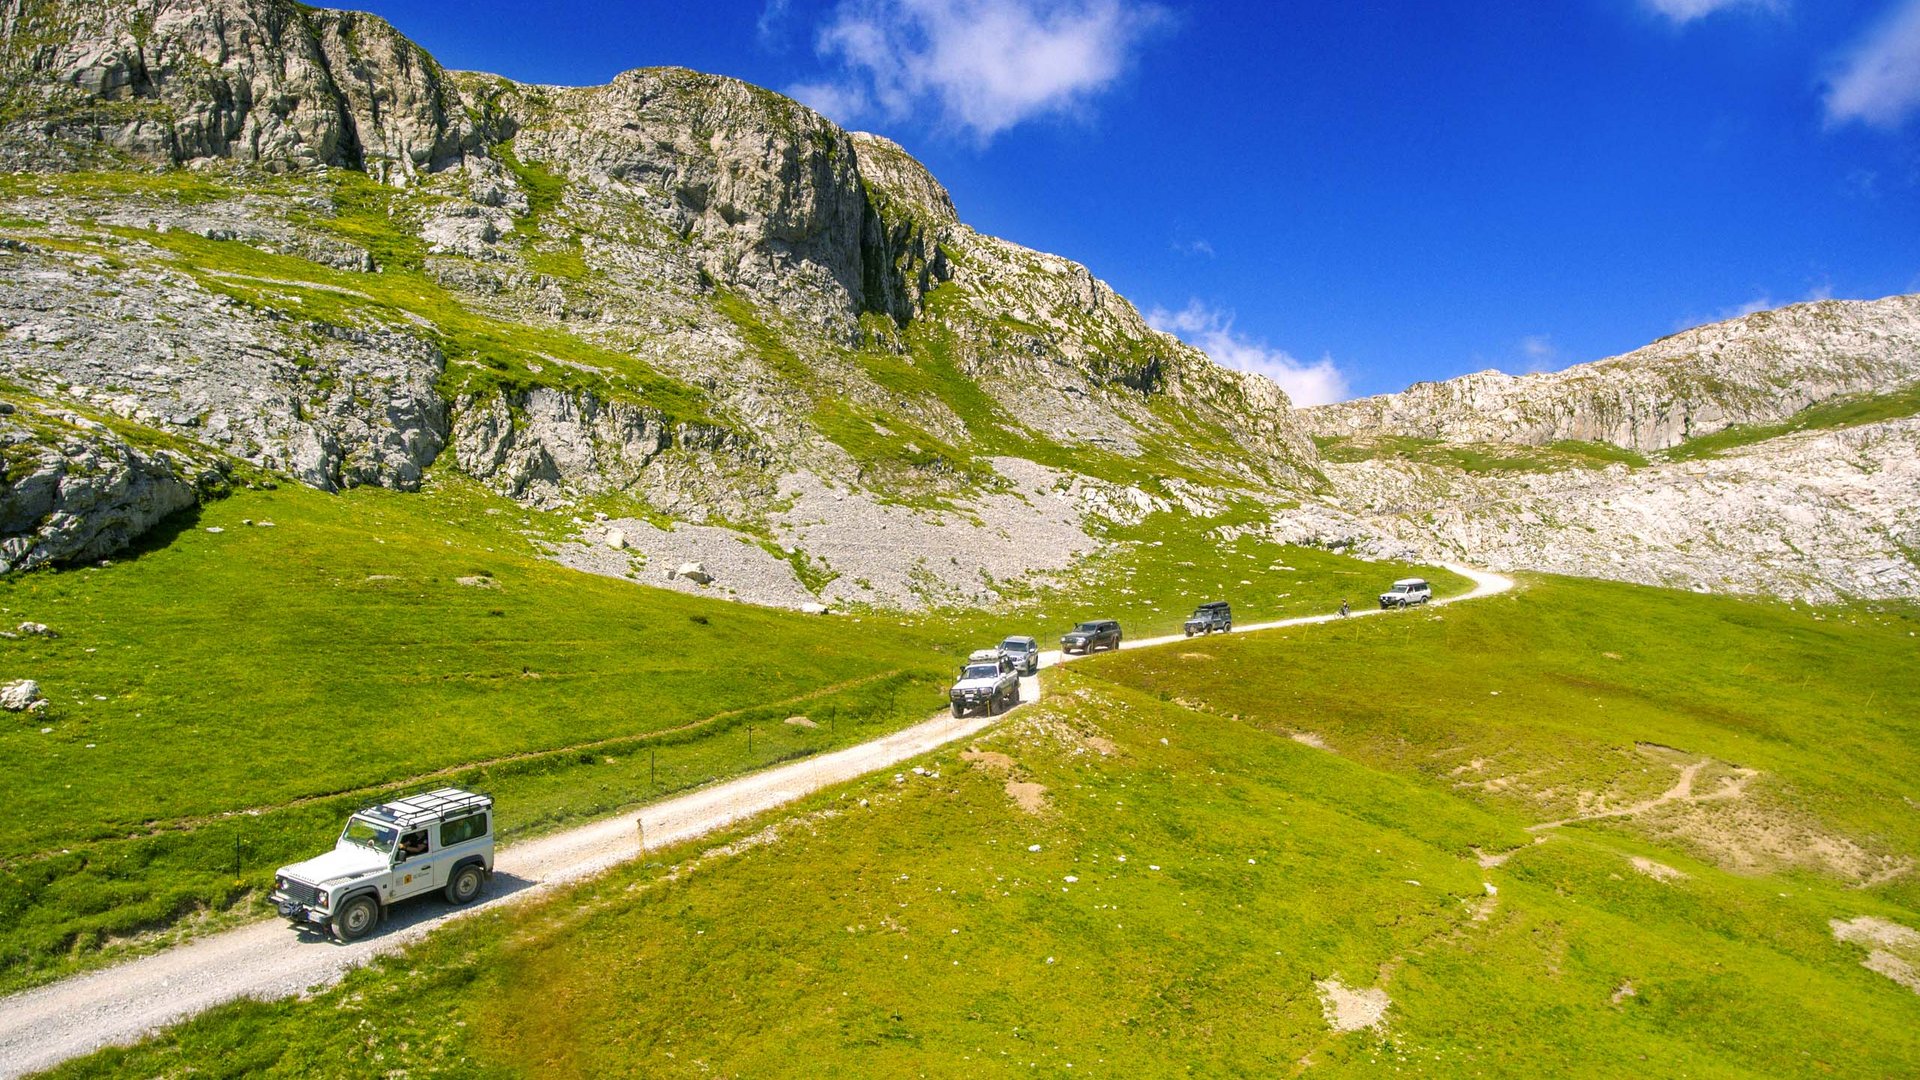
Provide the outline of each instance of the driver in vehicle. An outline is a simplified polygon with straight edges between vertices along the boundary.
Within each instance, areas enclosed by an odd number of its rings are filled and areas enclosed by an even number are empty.
[[[428,849],[427,835],[423,830],[404,835],[398,843],[398,850],[403,857],[410,858],[426,854]]]

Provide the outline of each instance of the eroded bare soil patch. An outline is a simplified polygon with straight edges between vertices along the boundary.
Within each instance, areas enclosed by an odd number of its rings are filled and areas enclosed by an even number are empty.
[[[1869,947],[1868,956],[1861,961],[1862,966],[1920,994],[1920,933],[1909,927],[1871,916],[1864,916],[1849,920],[1831,919],[1830,927],[1837,941]]]
[[[1346,1032],[1381,1028],[1385,1020],[1385,1015],[1391,1003],[1388,995],[1383,989],[1373,988],[1360,989],[1347,987],[1336,977],[1315,982],[1322,1004],[1324,1017],[1330,1029],[1336,1032]]]

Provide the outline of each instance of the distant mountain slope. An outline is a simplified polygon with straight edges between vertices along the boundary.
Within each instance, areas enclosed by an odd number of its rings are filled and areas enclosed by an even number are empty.
[[[599,88],[536,87],[477,73],[451,73],[379,18],[272,0],[9,0],[0,11],[0,189],[0,378],[23,405],[67,410],[104,431],[88,456],[41,470],[47,512],[10,514],[7,567],[98,556],[101,544],[69,541],[139,530],[48,528],[49,515],[153,516],[61,482],[144,444],[164,457],[140,476],[202,473],[213,450],[227,471],[268,470],[328,489],[365,483],[412,488],[433,468],[455,468],[532,505],[599,505],[619,516],[725,521],[748,538],[792,546],[771,517],[796,488],[839,489],[841,499],[962,507],[976,494],[1032,487],[1031,470],[993,464],[1018,457],[1041,466],[1042,483],[1104,505],[1179,500],[1183,482],[1266,497],[1318,483],[1315,451],[1282,392],[1147,327],[1134,308],[1080,265],[979,234],[963,225],[943,187],[895,143],[844,131],[801,105],[743,82],[676,69],[634,70]],[[957,560],[927,572],[977,584],[979,568]],[[841,599],[910,600],[852,590],[853,573],[837,589]],[[164,505],[219,484],[172,484]],[[13,458],[34,458],[31,425]]]
[[[1774,422],[1834,397],[1887,392],[1920,383],[1920,296],[1897,296],[1875,301],[1821,301],[1765,311],[1681,332],[1628,354],[1551,373],[1514,376],[1491,370],[1441,382],[1419,383],[1403,392],[1303,410],[1303,415],[1316,434],[1334,436],[1384,432],[1457,441],[1502,441],[1544,445],[1559,440],[1602,441],[1641,451],[1662,450],[1733,425]]]

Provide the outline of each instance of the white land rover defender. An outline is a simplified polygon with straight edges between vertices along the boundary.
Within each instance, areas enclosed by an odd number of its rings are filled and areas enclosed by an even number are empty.
[[[300,925],[329,929],[342,941],[356,940],[371,931],[390,904],[438,889],[455,905],[474,901],[494,866],[492,798],[455,788],[444,788],[361,810],[350,818],[331,852],[278,870],[270,897],[281,915]]]

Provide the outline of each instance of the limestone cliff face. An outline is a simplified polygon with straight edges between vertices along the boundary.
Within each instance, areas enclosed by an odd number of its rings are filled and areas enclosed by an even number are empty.
[[[13,156],[72,142],[94,142],[135,155],[177,163],[219,157],[277,167],[332,165],[406,174],[447,168],[484,144],[441,69],[428,55],[375,15],[314,9],[286,0],[133,0],[126,2],[7,0],[0,13]]]
[[[962,223],[947,190],[898,144],[845,131],[795,101],[737,81],[669,67],[628,72],[601,88],[540,87],[478,73],[449,73],[380,19],[275,0],[0,0],[0,279],[0,373],[32,394],[121,417],[171,439],[331,490],[365,483],[411,489],[436,462],[533,504],[628,497],[674,517],[752,520],[797,475],[885,496],[970,497],[1020,455],[1126,486],[1160,474],[1282,492],[1316,481],[1314,449],[1281,393],[1148,328],[1131,305],[1079,264],[979,234]]]
[[[1920,296],[1897,296],[1875,301],[1821,301],[1757,313],[1679,333],[1631,353],[1553,373],[1517,377],[1490,371],[1441,382],[1417,384],[1403,392],[1303,410],[1305,421],[1320,435],[1382,432],[1455,441],[1498,441],[1540,444],[1566,439],[1607,442],[1642,451],[1661,450],[1732,425],[1779,421],[1813,404],[1844,395],[1884,392],[1920,382]]]

